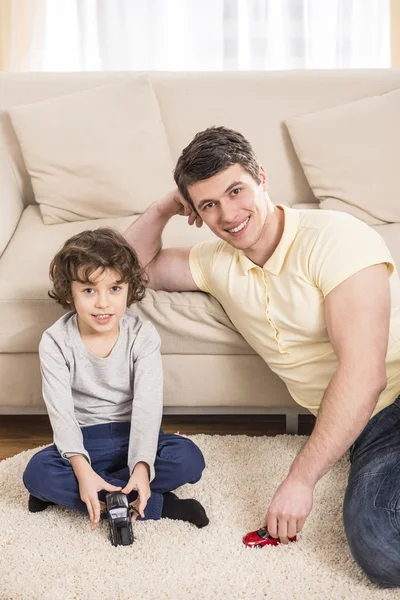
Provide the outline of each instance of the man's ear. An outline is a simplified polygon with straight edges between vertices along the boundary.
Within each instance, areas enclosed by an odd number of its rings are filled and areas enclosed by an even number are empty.
[[[268,187],[268,181],[266,173],[262,165],[259,165],[259,174],[261,182],[261,184],[263,187],[264,191],[267,191]]]

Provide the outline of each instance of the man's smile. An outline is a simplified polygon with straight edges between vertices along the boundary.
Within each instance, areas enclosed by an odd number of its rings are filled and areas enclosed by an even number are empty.
[[[247,217],[232,228],[230,229],[225,229],[225,231],[229,232],[229,233],[234,235],[239,233],[243,231],[247,226],[250,219],[250,216]]]

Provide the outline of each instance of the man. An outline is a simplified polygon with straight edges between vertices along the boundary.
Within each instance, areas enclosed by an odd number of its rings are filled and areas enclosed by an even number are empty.
[[[178,189],[154,204],[125,232],[125,237],[136,251],[149,276],[150,288],[171,291],[202,290],[215,296],[239,331],[268,364],[284,381],[294,399],[317,415],[314,431],[293,462],[287,476],[275,493],[265,517],[265,523],[271,535],[285,542],[301,530],[312,508],[314,487],[319,480],[351,447],[351,469],[344,504],[344,525],[352,554],[371,580],[386,588],[400,585],[400,281],[391,256],[381,237],[367,225],[347,214],[329,211],[297,210],[272,204],[267,192],[267,178],[248,141],[240,134],[222,127],[213,127],[198,134],[182,152],[174,172]],[[190,225],[205,223],[218,238],[189,248],[162,249],[161,234],[168,220],[176,214],[187,216]]]

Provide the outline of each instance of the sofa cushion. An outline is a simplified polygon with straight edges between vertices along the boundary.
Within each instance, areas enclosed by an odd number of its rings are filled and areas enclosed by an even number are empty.
[[[213,355],[209,353],[201,355],[167,354],[162,353],[164,388],[163,408],[174,407],[169,413],[186,412],[201,414],[214,413],[219,414],[239,412],[262,413],[267,411],[273,413],[287,413],[288,408],[294,409],[294,414],[307,412],[292,400],[284,383],[272,372],[258,355]],[[42,385],[38,353],[0,354],[0,414],[5,413],[16,414],[46,412],[41,390]]]
[[[22,153],[31,179],[36,200],[39,204],[44,222],[49,224],[136,214],[142,212],[154,201],[174,185],[172,174],[173,166],[167,139],[157,101],[147,76],[141,76],[135,79],[116,83],[9,109],[10,116],[21,146]]]
[[[174,163],[195,133],[211,125],[225,125],[241,132],[250,140],[260,161],[267,171],[271,198],[277,203],[288,205],[318,201],[313,195],[293,147],[284,121],[293,116],[318,111],[391,91],[400,87],[400,69],[370,69],[310,70],[286,71],[230,71],[202,73],[194,72],[150,72],[149,77],[158,100]],[[10,154],[25,205],[35,203],[30,179],[26,171],[19,144],[7,112],[10,108],[113,83],[137,79],[139,73],[123,71],[93,72],[54,72],[22,73],[0,72],[0,142]]]
[[[0,179],[1,201],[0,236],[0,257],[10,240],[14,232],[23,210],[23,204],[19,188],[15,176],[12,165],[7,152],[4,148],[0,146]]]
[[[36,352],[42,332],[64,313],[63,309],[46,295],[51,284],[48,278],[48,269],[51,259],[65,240],[80,231],[109,225],[122,233],[132,221],[132,217],[127,217],[61,224],[50,226],[44,225],[37,206],[29,206],[24,211],[16,231],[0,262],[0,288],[1,322],[0,352]],[[130,307],[144,318],[152,321],[162,336],[162,354],[255,354],[236,330],[217,301],[202,292],[171,293],[149,290],[140,305]],[[185,218],[177,216],[169,221],[163,236],[163,247],[188,246],[212,238],[213,234],[206,228],[189,227]]]
[[[286,123],[297,154],[302,165],[308,181],[316,197],[320,199],[320,207],[326,209],[341,210],[350,213],[371,225],[400,222],[400,170],[397,165],[400,152],[400,89],[388,93],[313,113],[290,118]]]

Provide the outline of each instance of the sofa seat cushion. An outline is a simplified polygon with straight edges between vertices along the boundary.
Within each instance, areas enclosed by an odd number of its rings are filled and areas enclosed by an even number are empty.
[[[53,256],[67,238],[85,229],[94,229],[104,226],[109,226],[123,232],[136,216],[84,221],[48,226],[43,224],[38,206],[28,206],[23,213],[15,234],[0,260],[0,303],[1,307],[0,328],[0,353],[36,352],[42,332],[58,319],[65,311],[47,296],[50,286],[48,267]],[[129,308],[138,312],[142,318],[152,320],[162,337],[162,354],[255,354],[236,330],[217,301],[203,292],[167,292],[148,290],[141,304]],[[169,222],[164,232],[163,241],[164,247],[176,246],[177,239],[181,246],[189,246],[214,237],[204,226],[200,229],[187,226],[185,218],[177,217]],[[400,270],[400,223],[375,227],[388,245],[398,269]]]
[[[42,332],[65,312],[62,308],[47,296],[49,288],[48,270],[51,259],[66,239],[80,231],[106,226],[112,227],[123,232],[136,216],[75,222],[48,226],[44,225],[37,206],[29,206],[23,213],[15,233],[0,261],[0,302],[1,306],[0,329],[0,353],[36,352]],[[172,293],[149,290],[140,305],[131,307],[144,318],[152,321],[161,335],[163,354],[255,354],[236,330],[217,301],[203,292]],[[189,228],[185,218],[175,217],[168,224],[164,232],[163,242],[165,247],[176,246],[177,239],[181,246],[188,246],[214,237],[207,228]]]
[[[307,412],[292,400],[285,385],[276,374],[272,373],[261,358],[256,355],[186,355],[162,354],[164,378],[164,407],[174,407],[173,413],[189,412],[193,414],[249,412],[256,412],[287,413],[288,408],[294,409],[296,414]],[[41,391],[41,379],[38,353],[0,354],[0,413],[46,413]]]

